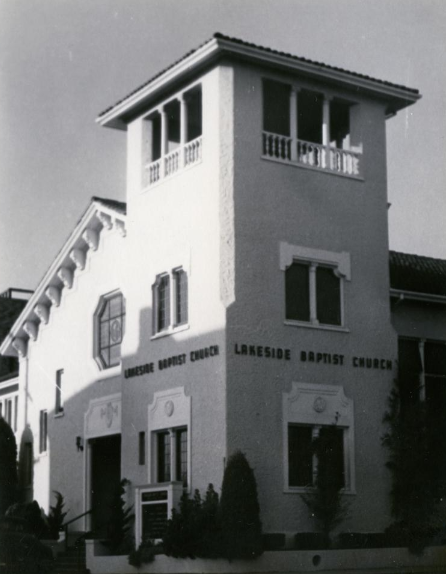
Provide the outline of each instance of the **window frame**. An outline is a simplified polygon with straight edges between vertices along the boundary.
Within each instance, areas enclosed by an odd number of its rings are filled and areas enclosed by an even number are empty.
[[[287,444],[288,468],[288,475],[286,478],[288,482],[288,488],[293,490],[298,489],[302,489],[305,491],[310,491],[316,488],[315,482],[317,476],[318,462],[316,454],[312,453],[312,475],[311,484],[303,485],[290,485],[290,428],[311,428],[311,441],[309,446],[311,449],[311,442],[315,440],[319,435],[321,430],[324,429],[330,428],[331,425],[316,425],[296,423],[288,423],[288,440]],[[349,429],[341,426],[335,425],[338,430],[342,431],[343,441],[343,481],[344,483],[341,491],[344,492],[348,491],[349,487],[349,473],[347,452],[348,446],[348,435]]]
[[[351,273],[350,254],[346,252],[333,252],[292,245],[282,242],[280,246],[280,268],[284,273],[283,283],[284,301],[284,325],[315,328],[348,332],[345,319],[345,282],[351,280]],[[286,271],[294,264],[300,264],[309,266],[308,277],[308,285],[310,317],[308,321],[287,318],[287,288]],[[321,323],[318,318],[317,305],[317,268],[332,269],[334,274],[339,280],[339,304],[340,324]]]
[[[152,443],[154,448],[153,467],[154,484],[161,484],[171,482],[181,482],[186,490],[190,485],[189,477],[189,434],[187,425],[182,425],[177,427],[158,429],[152,433]],[[162,454],[160,451],[161,439],[168,437],[168,477],[165,468],[161,469],[161,458],[165,466],[166,458],[166,454],[163,449]],[[181,436],[186,432],[186,448],[184,452],[181,448]],[[182,468],[183,463],[186,465],[186,478],[183,477]],[[185,459],[181,456],[185,453]]]
[[[334,425],[343,430],[344,486],[341,491],[345,494],[355,494],[355,459],[354,436],[354,408],[353,401],[344,394],[344,390],[342,386],[316,384],[300,382],[293,382],[289,393],[283,393],[283,444],[282,448],[283,462],[283,493],[302,493],[314,491],[315,486],[290,486],[289,481],[290,464],[289,459],[289,426],[308,426],[314,428],[315,432],[319,429]],[[313,482],[317,467],[313,456]]]
[[[48,451],[48,413],[47,409],[41,409],[39,412],[39,455],[46,454]]]
[[[126,300],[120,288],[113,291],[103,295],[100,298],[94,314],[94,324],[93,328],[94,338],[94,348],[93,353],[94,359],[98,367],[101,371],[116,368],[121,368],[122,364],[122,345],[125,335],[126,313]],[[102,316],[108,303],[117,297],[121,297],[121,313],[113,319],[121,318],[121,341],[115,345],[108,345],[109,353],[111,348],[120,345],[119,359],[118,363],[108,364],[103,357],[102,353],[105,347],[101,346],[101,334]],[[108,362],[110,363],[110,357]]]
[[[187,269],[183,266],[178,266],[171,269],[171,271],[159,273],[156,277],[152,287],[152,339],[154,339],[175,333],[189,328],[189,274]],[[160,325],[160,319],[161,289],[165,281],[167,281],[168,287],[168,316],[165,324]],[[179,297],[186,292],[185,310],[183,314],[187,315],[185,320],[179,318],[178,306],[179,302]],[[185,278],[185,289],[181,290],[178,285],[183,275]]]
[[[55,402],[55,406],[54,413],[55,417],[62,416],[64,413],[64,406],[62,388],[62,382],[64,378],[64,369],[58,369],[56,372],[56,381],[55,385],[56,387]]]

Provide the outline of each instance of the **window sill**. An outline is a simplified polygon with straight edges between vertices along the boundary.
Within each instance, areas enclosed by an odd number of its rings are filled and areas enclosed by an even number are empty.
[[[289,320],[285,320],[284,323],[286,326],[297,327],[301,327],[305,328],[332,331],[338,332],[349,333],[350,331],[347,327],[332,325],[316,324],[305,322]]]
[[[64,416],[64,414],[65,414],[63,410],[54,414],[54,418],[60,418]]]
[[[185,325],[179,325],[174,327],[170,327],[167,329],[162,331],[155,334],[151,337],[151,340],[156,340],[164,337],[173,335],[189,329],[191,325],[187,324],[183,324]]]

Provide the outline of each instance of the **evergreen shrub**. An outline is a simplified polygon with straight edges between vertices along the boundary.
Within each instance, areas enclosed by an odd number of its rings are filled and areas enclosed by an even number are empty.
[[[4,516],[8,508],[17,501],[17,447],[14,433],[8,423],[0,416],[0,518]]]
[[[221,532],[221,554],[228,559],[253,559],[263,553],[262,538],[262,529],[255,476],[244,454],[240,451],[236,451],[228,460],[225,470],[220,503],[219,524]]]

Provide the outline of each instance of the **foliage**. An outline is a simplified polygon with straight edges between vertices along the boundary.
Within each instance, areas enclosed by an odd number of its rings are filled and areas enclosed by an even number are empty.
[[[339,457],[336,447],[338,427],[334,424],[326,428],[313,440],[312,447],[317,460],[317,471],[315,483],[315,490],[301,495],[303,500],[315,518],[320,530],[324,535],[326,547],[329,548],[331,544],[331,532],[348,516],[348,507],[343,498],[342,492],[343,482],[337,470]]]
[[[178,558],[193,558],[197,557],[208,558],[215,558],[219,556],[218,543],[218,495],[215,491],[213,485],[209,484],[204,501],[201,498],[200,492],[196,489],[192,500],[186,492],[182,495],[178,512],[175,508],[172,512],[172,517],[169,521],[163,541],[163,545],[166,555]]]
[[[59,534],[62,529],[65,517],[68,513],[63,511],[65,503],[63,495],[58,491],[53,491],[56,498],[56,502],[55,506],[50,506],[50,511],[48,517],[48,523],[49,533],[50,539],[58,540]]]
[[[436,452],[432,449],[436,443],[433,433],[441,433],[443,429],[433,429],[429,422],[426,404],[420,401],[409,401],[403,407],[397,381],[390,395],[384,421],[388,426],[388,430],[382,439],[382,444],[388,449],[389,455],[387,466],[392,473],[391,508],[394,521],[388,532],[393,535],[402,537],[413,552],[421,552],[428,543],[430,535],[440,523],[439,508],[441,499],[446,493],[446,486],[438,473],[438,465],[445,452]]]
[[[107,539],[106,544],[114,554],[126,553],[132,548],[130,533],[134,517],[132,513],[133,507],[125,508],[126,503],[124,499],[125,493],[125,488],[129,481],[124,478],[116,488],[111,506],[111,516],[107,530]]]
[[[6,509],[17,501],[17,448],[14,433],[8,423],[0,416],[0,517],[4,516]]]
[[[40,542],[34,535],[25,533],[21,530],[21,526],[10,519],[6,518],[0,524],[0,563],[5,566],[4,572],[10,574],[46,574],[51,571],[53,558],[51,549]]]
[[[260,519],[260,512],[257,493],[257,487],[254,473],[242,451],[236,451],[228,460],[224,475],[220,504],[219,525],[221,532],[221,554],[230,560],[235,559],[252,559],[262,554],[262,527]]]
[[[39,506],[37,500],[29,503],[17,503],[9,507],[5,515],[8,521],[23,525],[23,529],[26,533],[34,535],[37,539],[48,539],[49,535],[47,520],[43,511]]]
[[[155,551],[153,543],[150,539],[144,540],[138,548],[131,551],[128,558],[128,563],[132,566],[139,568],[143,565],[154,561]]]

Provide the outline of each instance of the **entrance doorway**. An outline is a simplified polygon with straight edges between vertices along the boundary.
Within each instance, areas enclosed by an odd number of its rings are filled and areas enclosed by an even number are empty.
[[[113,498],[119,486],[121,478],[121,435],[113,435],[105,437],[90,439],[91,453],[91,491],[92,529],[97,537],[102,537],[106,536],[108,524],[112,515]]]

